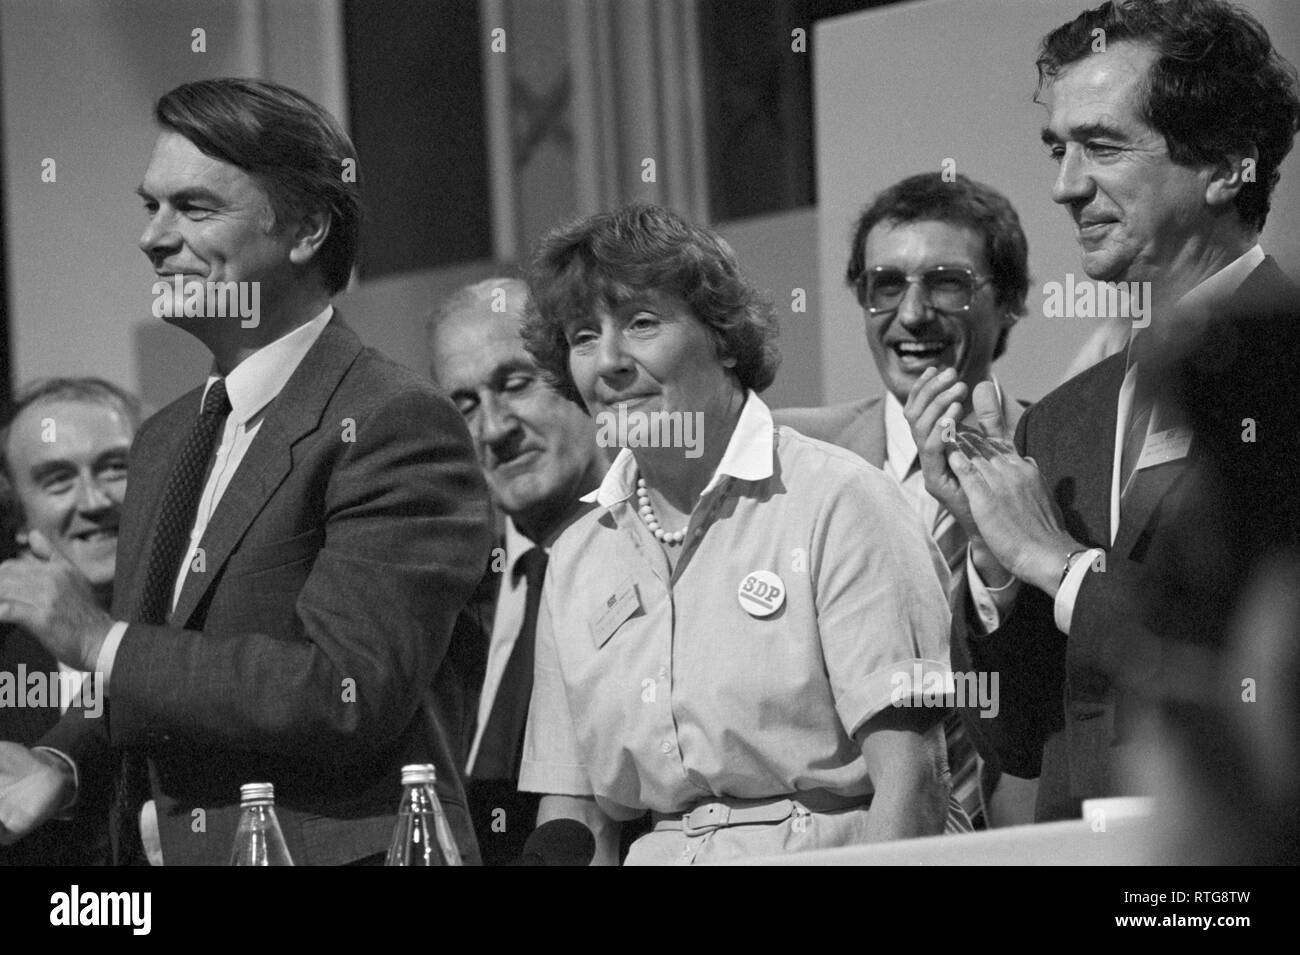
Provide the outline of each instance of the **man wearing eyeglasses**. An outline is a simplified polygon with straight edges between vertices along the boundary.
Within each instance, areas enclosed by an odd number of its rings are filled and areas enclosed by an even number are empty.
[[[776,411],[775,422],[854,452],[895,478],[939,545],[957,582],[966,572],[967,532],[947,509],[926,491],[916,445],[903,410],[911,390],[928,369],[934,374],[945,370],[973,390],[976,383],[993,378],[991,364],[1004,353],[1010,330],[1024,310],[1028,286],[1027,243],[1015,210],[1001,193],[959,174],[950,182],[937,172],[910,176],[880,193],[857,217],[845,279],[863,308],[869,347],[886,389],[886,394],[839,406]],[[951,717],[948,725],[949,761],[954,793],[978,826],[1025,822],[1034,794],[1031,782],[1009,779],[1000,784],[986,814],[971,736],[979,734],[979,715],[971,712],[965,729]],[[998,392],[1007,421],[1016,422],[1023,408],[999,387]],[[985,767],[985,790],[992,790],[998,774],[992,767]],[[992,600],[977,578],[971,586],[979,598]],[[955,655],[953,670],[970,669]]]

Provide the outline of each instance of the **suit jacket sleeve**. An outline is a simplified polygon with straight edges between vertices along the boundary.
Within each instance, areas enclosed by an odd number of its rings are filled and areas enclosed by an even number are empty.
[[[1145,619],[1146,604],[1142,588],[1151,581],[1144,565],[1109,555],[1105,572],[1088,572],[1076,599],[1067,646],[1067,663],[1076,695],[1086,695],[1099,700],[1110,682],[1119,674],[1128,679],[1152,675],[1159,662],[1157,642]],[[1095,684],[1089,694],[1089,682]]]
[[[996,676],[998,705],[996,717],[981,713],[968,714],[968,725],[975,727],[975,742],[982,752],[997,760],[1002,770],[1023,778],[1036,778],[1040,773],[1043,745],[1052,734],[1062,731],[1066,638],[1055,626],[1052,600],[1036,588],[1023,585],[997,631],[980,636],[980,626],[963,573],[954,592],[954,626],[954,659],[959,662],[969,659],[976,672],[988,672],[990,681]],[[1030,447],[1035,408],[1024,413],[1017,427],[1016,446],[1020,454],[1032,454]]]
[[[327,760],[332,764],[363,761],[378,748],[394,742],[408,725],[446,652],[455,617],[478,580],[489,542],[485,494],[463,424],[449,402],[427,388],[405,387],[357,415],[353,441],[339,440],[336,421],[321,421],[334,437],[312,436],[294,447],[295,464],[324,484],[321,526],[286,544],[283,563],[310,566],[295,599],[283,569],[264,559],[249,573],[227,564],[216,590],[248,603],[248,614],[210,618],[203,632],[131,623],[121,644],[109,685],[108,733],[115,746],[222,748]],[[291,602],[291,624],[259,627],[259,605],[269,609]]]

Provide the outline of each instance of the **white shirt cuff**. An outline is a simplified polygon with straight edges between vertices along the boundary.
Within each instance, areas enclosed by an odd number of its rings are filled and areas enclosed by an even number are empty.
[[[972,601],[983,630],[981,635],[986,635],[998,629],[1000,625],[1001,618],[1009,609],[1018,594],[1020,583],[1019,579],[1013,576],[1006,584],[996,588],[988,587],[981,578],[971,556],[971,551],[968,544],[966,559],[966,573]]]
[[[1054,619],[1057,627],[1064,635],[1069,636],[1075,604],[1085,576],[1099,557],[1105,554],[1100,548],[1093,548],[1076,557],[1057,592],[1054,603]]]
[[[103,691],[107,696],[109,689],[112,668],[121,643],[128,626],[127,622],[118,621],[113,624],[105,638],[96,661],[96,669],[101,675]]]

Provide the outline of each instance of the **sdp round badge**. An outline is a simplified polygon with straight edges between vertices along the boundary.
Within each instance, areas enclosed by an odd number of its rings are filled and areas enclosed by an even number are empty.
[[[753,571],[746,576],[739,586],[737,595],[741,608],[754,617],[767,617],[777,612],[785,601],[785,590],[783,582],[775,573],[764,571]]]

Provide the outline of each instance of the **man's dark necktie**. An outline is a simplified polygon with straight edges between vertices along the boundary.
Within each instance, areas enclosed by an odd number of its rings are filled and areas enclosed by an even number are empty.
[[[523,554],[515,564],[515,573],[522,569],[527,585],[524,620],[510,655],[493,703],[480,745],[474,768],[474,776],[478,779],[517,779],[522,755],[522,744],[532,691],[535,633],[542,588],[547,562],[547,554],[536,546]]]
[[[231,408],[224,379],[219,378],[209,387],[199,416],[182,447],[162,497],[158,527],[148,561],[141,601],[135,617],[140,623],[164,624],[168,618],[180,561],[192,530],[209,461],[216,447]],[[117,798],[119,864],[146,864],[142,850],[139,817],[141,808],[152,795],[145,754],[135,750],[124,751]]]
[[[224,378],[218,378],[207,391],[200,414],[182,448],[162,497],[157,530],[149,557],[142,596],[137,618],[141,623],[164,624],[169,614],[181,558],[191,535],[208,465],[221,436],[226,418],[231,409]]]

